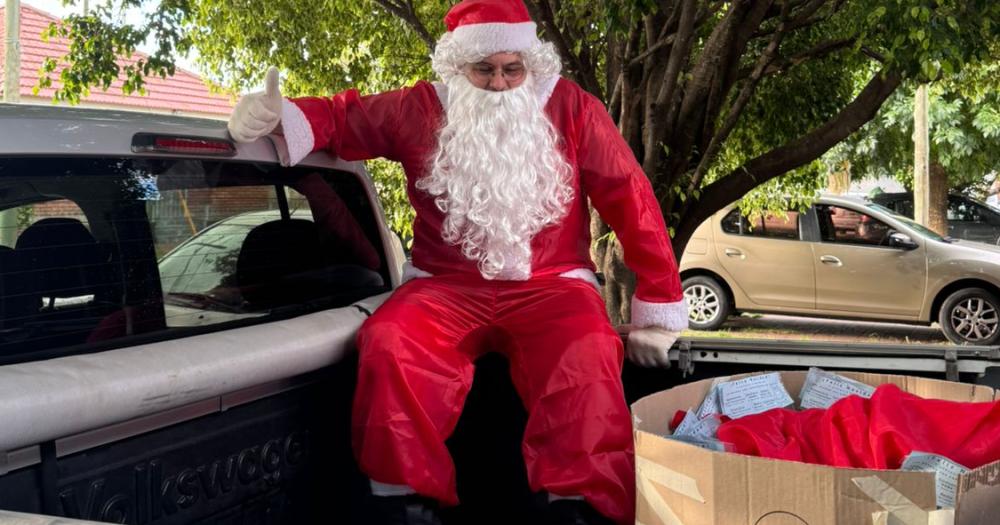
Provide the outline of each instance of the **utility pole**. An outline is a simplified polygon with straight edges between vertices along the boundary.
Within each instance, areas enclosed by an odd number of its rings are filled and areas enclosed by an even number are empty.
[[[914,220],[921,225],[930,227],[930,203],[929,146],[928,113],[928,87],[926,83],[917,88],[914,104],[914,171],[913,175],[914,213]]]
[[[3,99],[5,103],[19,103],[19,73],[20,65],[19,30],[19,0],[6,0],[5,7],[5,27],[4,50],[5,48]],[[17,213],[15,209],[0,211],[0,246],[13,247],[17,226]]]
[[[13,103],[19,102],[19,80],[20,58],[19,29],[19,0],[6,0],[5,9],[5,49],[4,102]]]

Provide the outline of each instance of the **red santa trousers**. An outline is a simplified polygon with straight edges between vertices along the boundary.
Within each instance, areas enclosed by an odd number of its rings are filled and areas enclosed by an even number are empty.
[[[522,449],[532,490],[559,495],[582,495],[598,512],[623,524],[634,520],[634,470],[631,424],[621,382],[622,342],[610,324],[601,297],[589,282],[555,276],[533,278],[527,281],[487,281],[476,275],[455,275],[413,279],[402,286],[363,325],[357,338],[360,355],[359,380],[353,406],[353,446],[361,468],[374,481],[408,485],[419,493],[450,505],[458,504],[454,466],[445,442],[455,427],[474,376],[473,360],[486,351],[498,350],[508,357],[513,383],[529,413]],[[482,344],[484,332],[500,333],[505,344],[495,349]]]

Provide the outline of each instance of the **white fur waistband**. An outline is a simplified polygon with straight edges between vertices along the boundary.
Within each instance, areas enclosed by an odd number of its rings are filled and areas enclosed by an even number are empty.
[[[559,274],[559,277],[582,280],[587,282],[594,286],[598,291],[601,291],[601,286],[594,272],[587,268],[576,268]],[[434,275],[413,265],[411,261],[406,261],[403,265],[402,282],[404,283],[415,278],[424,278],[433,276]]]

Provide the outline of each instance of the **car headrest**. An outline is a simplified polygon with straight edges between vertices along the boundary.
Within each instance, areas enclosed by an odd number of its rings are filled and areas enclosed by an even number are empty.
[[[246,301],[253,307],[264,308],[278,304],[286,304],[297,299],[304,300],[323,291],[316,289],[316,283],[309,277],[327,266],[320,243],[320,230],[312,221],[300,219],[285,219],[261,224],[249,232],[241,248],[236,264],[236,280]]]
[[[9,322],[16,312],[14,306],[21,292],[17,288],[17,284],[21,281],[20,266],[17,262],[14,249],[6,246],[0,245],[0,327],[6,327],[7,322]]]
[[[96,293],[110,284],[107,254],[86,227],[79,220],[70,218],[47,218],[38,221],[27,228],[17,239],[15,250],[27,281],[26,285],[33,295],[46,297],[76,297]]]

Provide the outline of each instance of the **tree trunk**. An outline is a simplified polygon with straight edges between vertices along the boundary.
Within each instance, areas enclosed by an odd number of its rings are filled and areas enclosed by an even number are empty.
[[[592,212],[591,231],[592,237],[595,241],[592,245],[591,255],[599,272],[603,274],[605,281],[603,292],[608,315],[613,325],[619,325],[626,324],[630,318],[631,297],[635,287],[635,275],[623,264],[623,248],[607,226],[596,214]]]
[[[928,114],[929,106],[927,84],[918,87],[914,99],[914,131],[913,135],[914,147],[914,161],[913,184],[914,220],[925,227],[930,227],[931,194],[929,184],[929,123]]]
[[[929,215],[927,227],[941,235],[948,235],[948,223],[947,219],[948,197],[948,174],[946,169],[942,165],[937,162],[931,162],[929,168],[929,190],[930,196],[928,210],[929,208]]]

